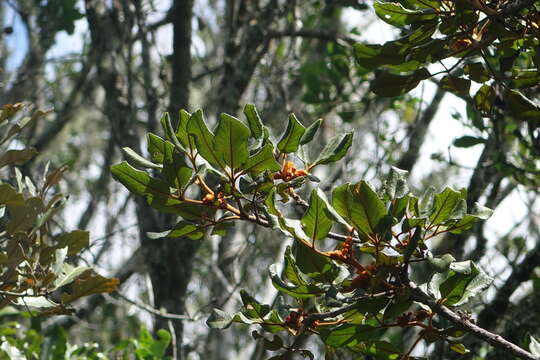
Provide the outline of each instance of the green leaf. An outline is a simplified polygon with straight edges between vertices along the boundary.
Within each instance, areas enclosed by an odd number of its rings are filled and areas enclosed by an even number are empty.
[[[352,227],[347,222],[336,210],[329,201],[325,194],[322,190],[318,190],[317,194],[320,200],[320,201],[324,202],[326,209],[326,214],[332,219],[337,222],[341,224],[346,228],[351,230],[352,232]]]
[[[211,233],[211,235],[220,236],[225,236],[227,232],[230,228],[234,227],[235,223],[233,222],[223,222],[213,226]]]
[[[540,342],[539,342],[532,336],[530,336],[530,340],[529,349],[531,353],[535,356],[540,357]]]
[[[247,317],[251,319],[264,320],[271,311],[271,307],[266,304],[262,304],[244,290],[241,290],[240,293],[241,298],[244,305],[244,309],[242,310],[242,314]]]
[[[23,165],[37,154],[37,151],[33,148],[28,148],[20,150],[9,150],[5,151],[3,155],[0,158],[0,168],[1,168],[7,165],[12,165],[19,166]]]
[[[396,296],[385,309],[383,318],[385,322],[389,321],[404,313],[412,306],[413,302],[408,296]]]
[[[368,298],[363,298],[357,301],[358,309],[359,312],[364,314],[366,313],[374,315],[378,315],[380,311],[386,307],[389,301],[388,297],[370,297]]]
[[[327,283],[331,283],[339,276],[342,269],[336,265],[333,261],[326,257],[318,254],[313,251],[314,250],[303,243],[299,241],[295,241],[293,245],[293,252],[296,264],[302,273],[307,275],[311,278],[316,281]]]
[[[302,137],[305,132],[305,128],[298,120],[294,114],[290,114],[288,124],[286,129],[277,145],[278,149],[283,153],[291,153],[297,151]]]
[[[198,225],[182,220],[175,225],[172,229],[164,232],[158,233],[150,232],[146,234],[150,239],[169,238],[177,238],[186,237],[193,240],[199,240],[204,236],[205,230]]]
[[[305,132],[302,136],[300,140],[300,145],[304,145],[312,141],[315,135],[323,121],[322,119],[317,119],[319,120],[314,121],[310,126],[306,128]]]
[[[375,78],[371,83],[371,90],[377,95],[385,97],[394,97],[402,95],[412,90],[418,85],[420,81],[429,78],[431,75],[427,69],[421,68],[408,75],[399,75],[386,72],[376,72]]]
[[[289,295],[295,298],[300,299],[312,297],[319,296],[325,292],[319,287],[315,285],[305,283],[300,285],[293,285],[285,283],[279,276],[277,273],[276,265],[272,264],[269,268],[269,274],[273,284],[276,289],[282,293]],[[285,265],[291,266],[290,260]]]
[[[139,167],[145,168],[160,169],[162,168],[162,165],[154,163],[148,160],[137,153],[130,148],[125,146],[122,150],[127,158],[131,161],[130,162]]]
[[[405,263],[408,263],[409,260],[412,255],[416,250],[420,240],[422,237],[423,229],[419,226],[417,226],[413,235],[410,239],[408,244],[403,252],[403,258]]]
[[[172,153],[168,154],[163,165],[163,169],[161,173],[163,177],[171,187],[182,190],[188,185],[192,177],[193,171],[186,163],[184,158],[184,154],[178,152],[175,148]]]
[[[513,77],[511,81],[511,87],[513,88],[520,89],[535,86],[540,82],[540,73],[535,69],[531,70],[526,70],[517,72]]]
[[[265,200],[265,204],[267,208],[268,213],[275,216],[282,217],[283,217],[282,213],[280,211],[276,206],[276,189],[274,186],[269,192]]]
[[[219,153],[215,151],[214,142],[214,135],[208,128],[204,120],[203,114],[201,110],[197,110],[190,118],[187,124],[187,131],[189,136],[194,138],[197,150],[199,154],[213,166],[224,169],[223,160]]]
[[[22,205],[24,202],[24,198],[22,194],[17,192],[15,188],[14,189],[11,185],[3,183],[5,184],[0,184],[0,206],[2,206],[10,204],[15,204]]]
[[[139,334],[138,345],[135,351],[135,354],[142,359],[168,359],[170,358],[165,356],[170,343],[172,338],[171,334],[167,331],[163,329],[159,329],[157,332],[158,339],[157,340],[142,326]]]
[[[214,150],[219,154],[219,158],[234,171],[241,168],[241,167],[248,158],[249,153],[248,148],[248,139],[250,135],[250,129],[237,119],[227,114],[221,114],[215,134],[214,143]]]
[[[480,144],[484,144],[486,141],[485,139],[477,137],[465,135],[455,139],[453,143],[454,146],[458,147],[467,148]]]
[[[163,129],[167,139],[173,143],[176,148],[179,152],[184,153],[186,149],[185,148],[181,143],[174,130],[168,113],[165,113],[160,120]]]
[[[386,208],[384,202],[380,199],[376,193],[367,182],[363,181],[353,186],[346,184],[336,188],[333,193],[333,205],[338,213],[354,225],[354,226],[361,234],[370,235],[377,232],[377,226],[386,214]]]
[[[449,347],[451,350],[459,354],[464,355],[470,352],[462,343],[456,343],[452,342]]]
[[[462,200],[462,195],[460,191],[456,191],[449,187],[447,187],[439,194],[435,195],[433,208],[429,218],[431,224],[436,225],[440,224],[451,218],[454,211],[459,204],[460,206],[460,200]]]
[[[476,110],[478,110],[482,115],[488,116],[491,112],[493,105],[495,102],[496,94],[492,86],[486,85],[482,85],[476,93],[473,98]]]
[[[354,46],[354,55],[357,62],[361,68],[371,71],[385,65],[392,70],[400,72],[414,71],[420,68],[425,59],[421,59],[422,62],[411,58],[409,54],[414,47],[418,48],[427,41],[431,40],[431,37],[437,28],[437,23],[433,21],[426,23],[410,32],[406,35],[394,41],[389,41],[382,45],[356,43]]]
[[[7,205],[7,208],[10,216],[9,221],[5,229],[8,234],[12,235],[18,231],[22,231],[24,232],[30,230],[35,224],[39,215],[44,211],[44,205],[42,199],[38,197],[34,197],[27,199],[22,203],[16,203],[12,202]]]
[[[332,329],[323,328],[320,333],[321,338],[325,344],[334,347],[353,346],[361,342],[377,339],[381,332],[376,328],[368,325],[348,324],[344,324]]]
[[[172,143],[152,134],[149,134],[149,144],[153,144],[149,148],[151,147],[160,163],[164,164],[161,173],[161,174],[168,184],[170,186],[177,189],[183,190],[190,180],[192,175],[193,171],[185,162],[185,155]]]
[[[285,251],[284,268],[283,272],[286,279],[295,285],[306,285],[308,284],[301,273],[297,266],[294,258],[292,255],[292,251],[290,246],[287,246]]]
[[[54,288],[55,290],[72,282],[83,273],[89,270],[90,268],[83,266],[75,267],[67,263],[63,263],[60,269],[60,272],[54,282]]]
[[[446,299],[445,304],[451,306],[459,306],[465,304],[470,298],[475,296],[484,291],[492,283],[493,279],[486,274],[471,261],[466,261],[462,262],[454,262],[450,264],[449,269],[443,274],[438,273],[434,275],[428,286],[432,293],[439,299]]]
[[[173,195],[170,191],[169,185],[161,180],[150,177],[147,173],[136,169],[124,161],[111,167],[111,171],[114,178],[125,186],[133,194],[146,197],[149,204],[153,207],[164,212],[175,213],[189,220],[199,220],[203,212],[209,210],[205,207],[200,205],[184,203]]]
[[[332,227],[333,223],[332,219],[327,214],[327,208],[326,204],[319,195],[323,191],[319,189],[314,189],[311,194],[308,208],[301,220],[303,228],[307,235],[315,242],[326,237]]]
[[[99,293],[109,293],[115,290],[119,283],[119,279],[115,278],[106,278],[99,275],[90,270],[89,270],[77,278],[71,285],[71,291],[69,294],[65,293],[61,295],[62,304],[67,304],[81,297]]]
[[[357,215],[358,211],[355,204],[353,195],[350,189],[351,185],[349,184],[344,184],[335,188],[332,193],[332,204],[338,214],[343,217],[350,222],[356,227],[356,223],[354,222],[354,218],[361,215]]]
[[[339,134],[333,137],[325,147],[321,153],[312,166],[323,164],[327,164],[335,162],[343,158],[346,154],[352,143],[353,136],[353,132],[349,132],[347,133]]]
[[[453,224],[448,224],[448,231],[454,234],[459,234],[470,229],[477,221],[481,220],[485,220],[489,218],[493,212],[493,210],[483,206],[475,202],[475,208],[472,214],[468,214],[464,216]]]
[[[456,260],[451,254],[444,254],[443,256],[437,257],[428,256],[427,260],[430,267],[437,272],[442,273],[446,272],[449,268],[452,263]]]
[[[183,190],[191,178],[193,171],[185,162],[185,156],[183,152],[171,142],[167,141],[156,135],[149,133],[148,136],[148,149],[152,157],[153,161],[163,164],[161,173],[164,179],[167,181],[168,185],[177,189]]]
[[[68,255],[73,256],[77,255],[81,250],[89,246],[89,232],[81,230],[75,230],[68,233],[62,234],[57,240],[57,248],[61,248],[68,247]]]
[[[510,113],[514,116],[520,119],[528,119],[536,121],[540,118],[540,106],[525,96],[521,92],[514,90],[510,90],[505,93],[504,98],[505,103]]]
[[[280,170],[281,168],[280,164],[276,160],[274,154],[274,148],[272,144],[267,143],[256,153],[249,157],[243,166],[244,171],[253,175],[256,176],[265,171],[276,172]]]
[[[134,168],[126,162],[124,161],[119,164],[114,165],[111,167],[111,171],[114,178],[120,182],[133,194],[141,196],[150,195],[155,198],[172,198],[167,184],[160,180],[151,177],[145,172]]]
[[[213,309],[211,314],[209,318],[207,319],[206,323],[210,328],[219,329],[225,329],[229,327],[232,323],[233,321],[233,317],[228,313],[224,311],[217,309]]]
[[[257,139],[262,138],[264,134],[263,130],[264,126],[256,108],[254,104],[246,104],[243,111],[248,121],[248,125],[251,133],[251,136]]]
[[[357,344],[352,350],[360,352],[373,358],[379,360],[397,360],[402,358],[403,354],[396,346],[389,342],[385,341],[372,341],[370,342]],[[410,360],[427,360],[423,358],[410,357]]]
[[[487,69],[486,69],[482,63],[477,62],[477,63],[466,64],[463,68],[463,72],[468,75],[470,79],[478,83],[486,83],[491,78],[490,74]]]
[[[179,111],[179,119],[178,126],[176,132],[176,136],[185,149],[194,149],[195,145],[193,141],[189,136],[187,128],[189,121],[192,115],[183,109]]]
[[[442,78],[440,82],[440,86],[444,89],[462,97],[469,97],[469,93],[471,84],[471,80],[461,78],[455,76],[449,75]]]
[[[170,153],[174,150],[174,145],[171,143],[166,141],[162,138],[152,133],[147,134],[148,147],[148,151],[150,155],[151,159],[154,163],[162,164],[164,162],[165,154]]]
[[[407,194],[408,190],[407,179],[408,171],[396,168],[392,166],[390,170],[389,174],[383,186],[384,193],[388,196],[389,199],[402,198]]]
[[[423,217],[432,213],[434,204],[435,189],[430,185],[424,192],[420,199],[415,203],[415,215],[419,217]],[[417,225],[412,225],[415,226]]]
[[[437,16],[437,15],[433,9],[414,10],[406,9],[401,4],[392,2],[384,2],[376,1],[373,6],[377,15],[384,21],[391,25],[398,27],[404,27],[404,26],[415,22],[431,20]]]

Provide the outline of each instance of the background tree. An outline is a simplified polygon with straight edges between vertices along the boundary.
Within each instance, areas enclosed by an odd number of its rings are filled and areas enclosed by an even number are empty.
[[[533,100],[537,61],[537,21],[534,1],[486,3],[486,8],[474,8],[466,2],[409,2],[401,4],[414,14],[391,5],[375,5],[376,12],[406,38],[380,47],[358,43],[370,37],[368,24],[381,25],[365,5],[349,1],[313,1],[308,4],[291,1],[218,1],[184,2],[132,1],[39,2],[10,0],[2,4],[2,52],[11,51],[10,61],[3,64],[1,102],[30,101],[44,107],[54,106],[55,112],[25,133],[26,141],[40,152],[37,162],[48,157],[59,166],[68,163],[73,169],[68,176],[69,190],[78,200],[77,212],[70,209],[65,220],[82,228],[92,228],[96,241],[81,260],[96,263],[124,281],[119,296],[154,312],[156,328],[172,328],[178,356],[211,353],[214,358],[228,358],[232,355],[216,348],[239,349],[246,340],[243,331],[210,334],[202,323],[212,307],[237,308],[233,289],[241,286],[270,299],[274,295],[248,265],[266,268],[285,245],[270,233],[257,231],[252,225],[238,226],[226,236],[199,242],[186,239],[150,240],[146,233],[164,231],[176,223],[172,216],[155,213],[145,202],[126,195],[110,179],[108,168],[122,156],[118,149],[127,146],[145,153],[145,132],[158,132],[162,110],[169,109],[173,126],[178,122],[178,108],[203,108],[211,115],[226,112],[236,116],[242,103],[253,102],[277,135],[284,129],[287,112],[294,111],[305,125],[324,116],[321,133],[326,141],[341,128],[356,128],[355,149],[364,149],[344,159],[343,165],[315,173],[326,180],[321,187],[348,179],[378,179],[392,163],[413,172],[415,187],[429,182],[441,185],[459,174],[470,176],[468,204],[479,201],[493,208],[518,192],[525,202],[527,211],[535,211],[538,137],[534,120],[509,121],[521,116],[511,104],[528,107],[517,96],[505,101],[505,87],[528,86],[520,92]],[[499,239],[482,224],[457,240],[441,241],[439,253],[452,252],[456,258],[470,257],[484,264],[500,261],[522,271],[504,271],[505,265],[489,271],[493,275],[500,271],[504,290],[492,298],[498,312],[512,308],[506,298],[534,276],[538,261],[532,246],[535,216],[524,216],[525,220]],[[435,116],[446,92],[456,93],[470,105],[459,120],[469,131],[453,145],[484,149],[474,171],[463,169],[456,158],[436,153],[437,170],[428,175],[416,169],[425,168],[425,143],[437,125]],[[83,337],[97,336],[81,329],[81,318],[113,325],[112,318],[123,319],[129,302],[112,302],[98,296],[62,325]],[[438,87],[428,101],[419,92],[408,96],[407,91],[427,74],[423,70],[407,73],[441,60],[449,68],[433,78]],[[488,85],[472,98],[467,91],[470,80]],[[489,251],[488,241],[498,244],[499,253]],[[444,60],[458,54],[456,68]],[[160,309],[188,320],[158,314]],[[443,35],[437,37],[429,32],[437,26]],[[410,32],[427,34],[419,38],[406,37]],[[478,34],[498,34],[493,41]],[[72,50],[65,50],[68,43],[81,43]],[[189,336],[183,337],[183,325],[190,327]],[[18,47],[8,46],[13,39],[19,40]],[[491,14],[489,9],[503,12],[504,16]],[[65,35],[72,31],[78,35],[72,39]],[[516,72],[508,79],[508,68]],[[504,316],[498,326],[505,327]],[[23,56],[18,64],[13,59]]]

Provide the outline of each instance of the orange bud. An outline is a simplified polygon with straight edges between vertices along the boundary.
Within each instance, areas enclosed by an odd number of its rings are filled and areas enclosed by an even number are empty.
[[[203,203],[208,204],[213,202],[215,198],[214,194],[207,194],[203,197],[202,201]]]

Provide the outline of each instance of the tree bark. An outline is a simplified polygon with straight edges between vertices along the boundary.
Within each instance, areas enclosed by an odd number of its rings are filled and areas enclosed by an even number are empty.
[[[153,306],[158,309],[162,308],[171,313],[184,313],[186,292],[191,276],[194,256],[199,244],[189,239],[180,239],[154,240],[147,237],[147,232],[163,231],[170,228],[175,221],[175,217],[162,215],[150,207],[144,198],[136,198],[136,210],[143,257],[152,282],[154,302]],[[119,20],[119,13],[126,8],[114,7],[109,11],[101,0],[86,0],[87,17],[89,22],[93,45],[101,50],[102,55],[97,66],[99,81],[106,94],[105,99],[105,113],[109,119],[112,133],[119,147],[128,146],[140,153],[141,146],[138,134],[134,131],[136,114],[130,106],[125,80],[116,66],[120,61],[124,45],[131,29],[117,28],[114,23]],[[184,359],[182,344],[183,328],[181,319],[173,322],[176,340],[178,359]],[[188,82],[179,82],[184,87],[176,89],[182,94],[179,101],[175,99],[175,106],[185,107],[188,103],[181,103],[189,98]],[[155,329],[168,328],[168,320],[161,317],[155,317]],[[192,21],[181,13],[176,18],[186,22]],[[182,11],[181,1],[177,1],[175,11]],[[125,13],[121,16],[125,18],[134,15]],[[183,51],[183,47],[174,46],[176,50]],[[179,24],[182,30],[186,28],[183,24]]]
[[[408,136],[408,148],[397,163],[396,167],[411,172],[419,157],[422,144],[423,144],[431,122],[433,120],[446,91],[440,87],[438,87],[436,93],[428,106],[413,126]]]

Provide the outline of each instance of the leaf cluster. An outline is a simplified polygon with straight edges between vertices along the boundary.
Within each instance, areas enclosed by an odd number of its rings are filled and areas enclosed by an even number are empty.
[[[0,126],[4,129],[6,134],[0,142],[5,147],[0,150],[0,167],[6,167],[15,172],[14,185],[2,179],[0,183],[0,309],[13,306],[33,314],[49,315],[70,313],[69,305],[74,301],[84,296],[97,293],[114,291],[119,279],[101,277],[89,267],[72,265],[67,261],[69,257],[77,256],[89,244],[89,233],[81,230],[52,234],[51,220],[68,198],[64,194],[51,192],[68,168],[62,167],[53,171],[45,170],[41,182],[37,185],[29,178],[23,175],[15,166],[23,165],[35,155],[36,151],[31,148],[12,150],[7,146],[11,140],[27,126],[43,116],[46,112],[37,111],[30,117],[19,117],[24,108],[23,104],[4,105],[0,113]]]
[[[85,343],[81,345],[70,343],[68,335],[62,327],[56,326],[46,334],[41,333],[33,329],[21,330],[17,322],[7,321],[0,326],[0,355],[4,358],[15,360],[56,360],[60,359],[83,360],[124,359],[149,360],[167,360],[171,358],[165,355],[171,340],[170,333],[162,329],[157,332],[157,340],[143,326],[139,331],[139,336],[135,338],[124,339],[112,348],[107,350],[96,343]],[[0,316],[9,316],[9,313],[3,312]]]
[[[145,197],[150,205],[162,211],[176,214],[182,219],[171,229],[150,237],[187,237],[195,240],[202,239],[209,228],[219,235],[237,221],[246,221],[274,229],[282,236],[293,239],[293,244],[286,249],[282,271],[276,263],[268,269],[272,283],[282,296],[280,302],[271,306],[260,303],[245,291],[241,292],[243,308],[232,315],[216,308],[207,323],[213,328],[225,328],[235,323],[261,326],[263,333],[255,335],[271,351],[281,351],[276,358],[284,357],[293,352],[308,353],[287,343],[280,333],[317,335],[328,348],[344,348],[379,359],[390,359],[408,356],[412,350],[403,348],[404,344],[389,335],[397,329],[418,328],[418,341],[447,341],[456,352],[465,353],[465,347],[456,340],[463,335],[462,329],[439,321],[435,312],[412,291],[419,286],[437,302],[451,308],[463,305],[486,289],[493,280],[471,261],[457,262],[449,255],[434,258],[429,249],[430,242],[449,233],[460,233],[469,229],[478,221],[489,217],[492,211],[477,204],[473,210],[467,210],[465,190],[457,191],[448,187],[439,192],[429,189],[421,196],[412,195],[407,186],[406,172],[393,167],[379,192],[365,181],[333,187],[330,200],[321,189],[314,188],[306,201],[301,197],[309,183],[318,180],[310,173],[317,166],[334,162],[344,157],[352,142],[352,132],[335,136],[313,160],[309,160],[309,145],[320,125],[320,120],[305,128],[294,115],[290,115],[287,128],[277,141],[273,140],[254,107],[248,104],[245,109],[247,124],[229,115],[221,114],[214,132],[209,129],[200,110],[190,114],[181,110],[179,126],[174,130],[167,115],[162,118],[164,138],[154,134],[147,135],[149,160],[128,149],[123,150],[133,165],[123,162],[112,167],[113,176],[133,193]],[[412,283],[408,276],[421,266],[427,280],[420,284]],[[299,219],[288,217],[287,204],[301,209],[302,215]],[[290,159],[299,158],[304,168],[298,170]],[[335,242],[329,251],[326,238]]]

